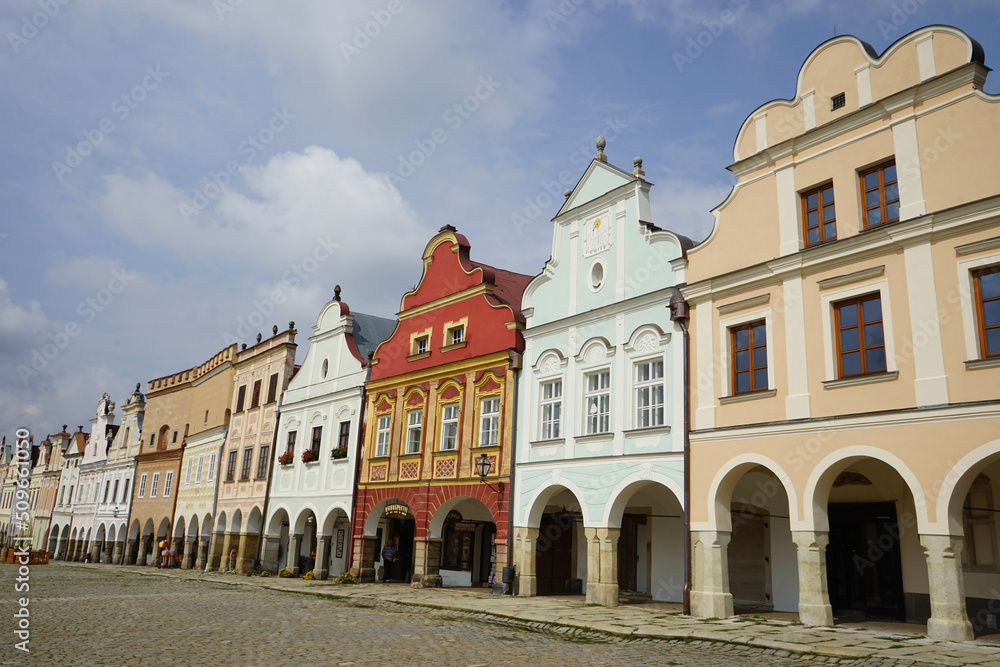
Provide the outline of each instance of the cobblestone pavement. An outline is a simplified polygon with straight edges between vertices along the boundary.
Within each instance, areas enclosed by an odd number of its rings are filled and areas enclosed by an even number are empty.
[[[243,583],[237,576],[206,581],[177,577],[146,576],[119,567],[33,566],[30,576],[30,654],[13,649],[12,616],[13,565],[0,565],[4,645],[0,651],[2,665],[266,665],[289,664],[336,665],[575,665],[802,665],[800,661],[730,645],[690,646],[681,641],[625,640],[589,633],[567,635],[512,625],[499,619],[489,623],[469,613],[413,607],[387,601],[337,599],[319,595],[277,591]]]

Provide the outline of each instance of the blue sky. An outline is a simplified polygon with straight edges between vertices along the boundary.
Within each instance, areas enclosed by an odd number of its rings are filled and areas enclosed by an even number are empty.
[[[140,5],[123,0],[9,0],[0,7],[0,144],[0,434],[24,426],[41,435],[89,421],[104,390],[121,404],[135,384],[199,364],[233,340],[245,342],[296,321],[302,360],[319,311],[339,283],[352,310],[393,317],[403,295],[419,278],[423,245],[443,225],[452,224],[468,237],[477,261],[529,274],[539,273],[551,250],[550,219],[593,155],[596,135],[605,134],[610,162],[628,170],[639,155],[653,188],[653,222],[700,240],[710,232],[712,210],[735,182],[727,170],[735,136],[745,117],[769,99],[791,97],[800,65],[815,47],[836,34],[854,34],[881,52],[900,36],[934,22],[959,26],[984,46],[988,67],[1000,60],[1000,5],[997,1],[887,0],[836,3],[817,0],[539,0],[535,2],[393,0],[279,3],[260,0],[164,0]],[[986,91],[1000,91],[994,78]]]

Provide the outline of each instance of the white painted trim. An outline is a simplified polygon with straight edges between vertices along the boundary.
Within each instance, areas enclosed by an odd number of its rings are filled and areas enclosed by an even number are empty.
[[[801,248],[799,210],[800,199],[796,191],[794,171],[796,167],[794,163],[775,170],[775,179],[777,200],[779,235],[779,255],[786,255],[798,252]]]
[[[704,522],[692,522],[690,527],[692,531],[731,531],[731,517],[729,505],[721,502],[718,496],[722,485],[737,467],[756,465],[764,467],[777,477],[784,489],[788,502],[790,522],[794,531],[800,522],[798,498],[794,484],[784,468],[771,458],[755,452],[749,452],[730,459],[719,467],[709,487],[707,496],[701,497],[708,500],[708,520]],[[742,475],[731,481],[734,489]],[[723,514],[718,510],[724,510]]]
[[[933,32],[919,36],[915,41],[917,49],[920,76],[921,81],[925,81],[936,76],[936,67],[933,46]]]
[[[759,152],[767,148],[767,126],[766,122],[767,114],[768,113],[764,112],[754,117],[755,127],[756,149]]]
[[[908,245],[903,249],[907,291],[910,315],[910,338],[915,374],[916,402],[918,406],[941,405],[949,403],[949,396],[944,358],[936,288],[930,239],[926,238],[917,244]]]
[[[722,352],[720,356],[723,396],[729,397],[734,395],[731,384],[730,359],[732,352],[730,343],[729,328],[764,319],[767,341],[766,349],[768,368],[768,390],[775,389],[774,364],[774,344],[772,311],[770,307],[740,314],[719,320],[719,329]]]
[[[826,492],[827,497],[819,507],[816,503],[816,494],[821,480],[829,484],[831,489],[835,477],[831,470],[836,465],[848,459],[870,458],[887,463],[903,480],[913,497],[917,518],[918,532],[924,534],[929,526],[927,514],[927,502],[920,481],[903,460],[891,453],[876,447],[865,445],[856,445],[839,448],[821,460],[813,469],[808,478],[803,496],[803,515],[800,527],[793,527],[793,530],[808,530],[829,531],[829,522],[825,507],[828,500],[829,488]]]
[[[886,359],[886,372],[897,371],[891,309],[891,303],[888,280],[883,279],[878,281],[863,284],[837,291],[820,295],[824,351],[825,381],[832,381],[842,379],[837,377],[836,364],[837,347],[835,343],[834,319],[832,313],[833,303],[874,292],[880,292]]]
[[[711,301],[693,306],[697,344],[696,375],[694,382],[697,389],[697,402],[695,420],[696,428],[715,428],[715,366],[713,362],[714,352]],[[702,373],[708,373],[707,379],[702,377]]]
[[[935,509],[935,520],[930,529],[930,534],[955,535],[964,535],[964,528],[961,515],[954,517],[950,516],[949,507],[957,486],[961,483],[963,476],[985,459],[1000,452],[1000,438],[989,442],[975,449],[964,456],[950,468],[940,484]]]
[[[610,518],[612,513],[616,511],[620,499],[622,504],[621,511],[627,507],[628,498],[621,498],[622,493],[633,484],[641,482],[657,483],[667,488],[673,495],[678,504],[683,508],[683,500],[684,496],[683,489],[677,482],[665,475],[654,471],[648,476],[644,476],[640,470],[623,478],[609,493],[604,504],[604,512],[601,518],[602,524],[598,526],[588,526],[584,523],[585,527],[596,527],[621,528],[620,519],[612,525]]]
[[[870,64],[866,63],[855,69],[858,97],[858,107],[860,108],[872,103],[873,99],[872,94],[870,78]]]
[[[727,303],[717,306],[717,309],[720,314],[726,314],[747,308],[754,307],[768,303],[770,299],[770,292],[764,294],[734,302]]]
[[[539,527],[540,519],[544,509],[544,503],[539,506],[539,499],[548,491],[561,487],[568,490],[572,493],[579,504],[585,526],[590,525],[587,515],[587,504],[580,499],[586,498],[586,493],[571,480],[560,474],[557,478],[551,474],[559,471],[553,470],[547,480],[534,489],[527,503],[515,503],[522,515],[514,522],[517,527]],[[546,502],[559,491],[557,491],[544,498]],[[537,513],[537,518],[532,519],[532,515]],[[524,483],[519,479],[520,484]]]
[[[1000,263],[1000,251],[984,256],[957,261],[956,266],[958,274],[958,293],[951,292],[946,298],[950,305],[956,301],[960,302],[966,348],[966,360],[976,360],[981,358],[977,316],[974,304],[974,282],[972,274],[973,270],[994,264]]]
[[[808,378],[808,362],[803,289],[803,282],[800,275],[786,277],[782,284],[785,327],[785,344],[788,393],[785,400],[786,419],[810,418],[811,414],[811,399]]]
[[[801,94],[804,129],[808,132],[816,127],[815,96],[815,90],[810,90]]]
[[[922,165],[916,131],[916,115],[910,115],[904,121],[892,124],[892,131],[900,202],[899,221],[906,220],[924,215],[926,211],[922,181]]]

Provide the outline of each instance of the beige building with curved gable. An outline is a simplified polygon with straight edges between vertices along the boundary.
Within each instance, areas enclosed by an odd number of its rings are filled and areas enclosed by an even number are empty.
[[[681,289],[690,306],[692,339],[691,521],[693,552],[692,608],[699,617],[725,617],[741,609],[797,611],[803,623],[816,626],[856,618],[925,622],[931,638],[968,639],[977,630],[996,628],[994,591],[1000,584],[996,508],[1000,505],[1000,198],[1000,98],[982,91],[987,72],[981,47],[959,29],[929,25],[902,38],[880,55],[853,36],[836,37],[820,45],[801,66],[793,99],[768,102],[749,115],[737,135],[731,168],[739,182],[714,212],[717,221],[710,238],[688,252],[688,284]]]

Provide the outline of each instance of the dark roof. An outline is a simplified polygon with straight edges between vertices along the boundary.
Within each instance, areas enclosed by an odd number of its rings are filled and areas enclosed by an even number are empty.
[[[492,296],[497,301],[512,308],[516,321],[524,322],[525,318],[521,312],[521,305],[523,293],[528,284],[534,277],[497,268],[478,262],[472,262],[473,266],[492,272],[494,289]]]
[[[353,339],[363,360],[367,360],[369,352],[373,352],[379,344],[390,337],[396,326],[396,320],[369,315],[362,313],[353,313]]]

